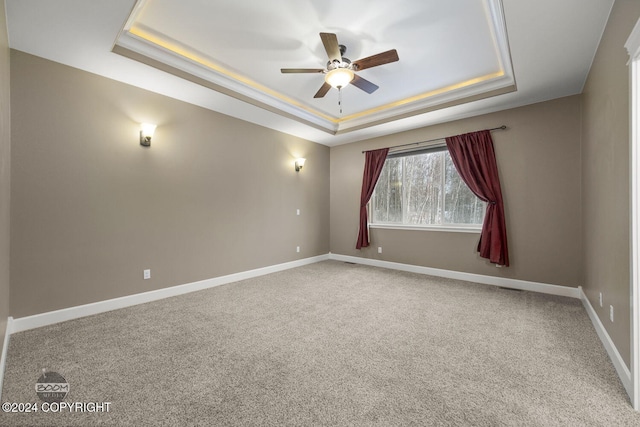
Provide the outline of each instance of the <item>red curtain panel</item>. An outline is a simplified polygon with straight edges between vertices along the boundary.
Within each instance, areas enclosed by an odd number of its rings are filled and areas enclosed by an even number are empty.
[[[373,193],[376,184],[380,175],[389,150],[389,148],[383,148],[383,149],[368,151],[365,154],[365,163],[363,177],[360,205],[360,223],[356,249],[369,246],[368,220],[367,213],[367,205]]]
[[[491,134],[489,130],[484,130],[446,138],[446,144],[454,164],[462,179],[476,196],[487,203],[487,207],[477,250],[480,256],[488,259],[493,263],[505,266],[509,265],[508,247],[502,194]]]

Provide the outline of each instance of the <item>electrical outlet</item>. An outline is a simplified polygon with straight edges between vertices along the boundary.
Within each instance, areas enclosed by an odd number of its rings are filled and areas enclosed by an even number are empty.
[[[603,295],[601,291],[599,294],[599,303],[600,307],[603,307]]]
[[[300,246],[297,246],[296,248],[296,252],[299,253],[300,251]]]
[[[297,209],[296,211],[296,215],[299,216],[300,214],[300,209]]]
[[[381,254],[382,252],[382,247],[378,247],[378,253]]]
[[[612,305],[610,305],[609,316],[610,314],[610,321],[613,322],[614,322],[614,309]]]
[[[143,272],[143,277],[146,281],[146,279],[150,279],[151,276],[150,269],[145,269]]]

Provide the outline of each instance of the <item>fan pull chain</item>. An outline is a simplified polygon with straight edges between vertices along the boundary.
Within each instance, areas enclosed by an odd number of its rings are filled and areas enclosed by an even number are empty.
[[[338,99],[338,103],[340,111],[340,114],[342,114],[342,95],[341,88],[339,85],[338,89],[339,95]]]

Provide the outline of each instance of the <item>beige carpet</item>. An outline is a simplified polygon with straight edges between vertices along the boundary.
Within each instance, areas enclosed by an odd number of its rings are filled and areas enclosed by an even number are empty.
[[[640,426],[640,414],[634,412],[580,301],[377,268],[328,261],[212,289],[15,334],[11,337],[2,399],[11,402],[40,402],[33,389],[43,367],[63,375],[71,387],[65,402],[111,402],[110,413],[58,413],[0,414],[0,425],[112,425],[116,426],[182,425],[313,425],[566,426]]]

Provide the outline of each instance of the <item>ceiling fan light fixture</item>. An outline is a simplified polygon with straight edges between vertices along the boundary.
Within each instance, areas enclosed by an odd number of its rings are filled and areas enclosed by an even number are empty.
[[[351,69],[347,68],[337,68],[328,72],[325,76],[325,81],[334,88],[342,88],[349,84],[354,78],[354,73]]]

